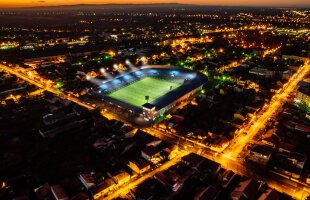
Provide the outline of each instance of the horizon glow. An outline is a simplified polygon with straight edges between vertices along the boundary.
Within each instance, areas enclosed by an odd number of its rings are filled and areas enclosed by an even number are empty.
[[[192,4],[211,5],[228,6],[268,6],[272,7],[287,6],[293,7],[304,6],[310,6],[310,0],[272,0],[274,1],[267,0],[251,0],[253,1],[245,0],[220,0],[216,1],[210,0],[194,0],[189,3]],[[17,0],[13,1],[7,0],[0,0],[0,8],[12,8],[17,7],[15,8],[25,7],[48,6],[68,5],[85,4],[115,4],[115,1],[109,0],[103,0],[105,1],[99,0]],[[126,0],[119,0],[116,4],[140,4],[163,3],[178,3],[189,4],[188,1],[182,0],[154,0],[150,1],[144,0],[132,0],[134,1]]]

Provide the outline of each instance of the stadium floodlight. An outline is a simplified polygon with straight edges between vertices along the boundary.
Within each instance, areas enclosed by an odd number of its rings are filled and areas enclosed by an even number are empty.
[[[86,75],[86,80],[92,83],[93,84],[98,85],[98,86],[102,85],[102,80],[94,77],[89,76],[91,75]]]
[[[100,71],[106,78],[111,79],[113,78],[106,70],[105,68],[100,68]]]
[[[186,77],[190,80],[191,80],[195,78],[197,76],[194,74],[190,74]]]
[[[123,65],[121,64],[115,64],[114,63],[113,68],[119,72],[120,74],[124,74],[124,71],[122,69]]]
[[[125,64],[130,66],[131,65],[132,65],[130,61],[127,59],[125,60]]]
[[[105,72],[107,71],[103,68],[100,68],[100,72],[103,74],[107,73]]]
[[[128,58],[127,60],[126,58],[125,63],[132,71],[137,69],[137,67],[132,64]]]

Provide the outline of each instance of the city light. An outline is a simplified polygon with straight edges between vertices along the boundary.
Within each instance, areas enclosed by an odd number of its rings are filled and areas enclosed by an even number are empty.
[[[63,87],[64,85],[64,83],[60,81],[59,80],[56,84],[56,87],[59,88]]]

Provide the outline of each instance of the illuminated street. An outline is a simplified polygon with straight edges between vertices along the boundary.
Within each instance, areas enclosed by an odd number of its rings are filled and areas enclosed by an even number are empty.
[[[247,144],[257,133],[257,132],[265,127],[268,120],[278,113],[276,112],[282,109],[281,108],[286,101],[289,95],[293,93],[296,88],[297,84],[302,80],[307,73],[309,73],[310,68],[309,61],[295,74],[291,78],[280,90],[278,90],[271,100],[270,104],[265,104],[262,110],[257,114],[253,116],[248,125],[239,130],[236,138],[232,141],[232,145],[229,146],[227,150],[223,152],[223,157],[231,158],[236,159],[240,153]]]
[[[143,175],[143,176],[138,178],[138,179],[128,183],[124,185],[120,188],[115,191],[114,191],[105,198],[103,199],[114,199],[118,197],[122,197],[122,195],[126,195],[130,190],[136,187],[142,183],[146,180],[153,177],[155,174],[166,170],[180,162],[182,157],[185,157],[183,156],[188,155],[189,152],[185,151],[180,151],[176,157],[160,166],[157,168],[148,173]]]
[[[277,111],[281,110],[282,106],[287,100],[288,96],[294,93],[297,85],[309,72],[310,68],[309,60],[296,74],[295,73],[292,77],[276,94],[272,99],[269,105],[267,103],[261,111],[250,120],[249,124],[240,129],[236,137],[222,154],[220,154],[219,160],[221,164],[225,167],[233,170],[243,174],[248,174],[244,166],[244,159],[245,153],[243,156],[239,156],[242,152],[246,151],[246,147],[253,138],[261,129],[265,128],[267,121],[271,118],[277,115]],[[281,183],[271,180],[265,180],[272,187],[290,195],[297,199],[301,199],[308,193],[302,188],[298,188],[291,186],[293,188],[289,188]]]
[[[46,85],[46,81],[44,80],[41,81],[35,80],[25,74],[23,74],[21,69],[19,70],[17,66],[17,69],[12,69],[11,67],[0,64],[0,68],[3,70],[7,71],[28,82],[31,84],[35,85],[40,88],[50,92],[56,94],[56,95],[69,100],[89,109],[94,109],[94,107],[84,102],[83,102],[77,98],[72,96],[73,95],[62,93],[62,92],[58,90],[53,86]]]

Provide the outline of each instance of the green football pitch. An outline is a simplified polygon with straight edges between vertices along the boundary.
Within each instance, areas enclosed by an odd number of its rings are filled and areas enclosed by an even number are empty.
[[[146,103],[145,96],[149,96],[149,103],[164,95],[170,91],[171,85],[173,90],[177,88],[182,84],[174,83],[165,80],[153,78],[154,77],[145,77],[129,85],[119,89],[107,95],[108,96],[134,106],[139,107]]]

